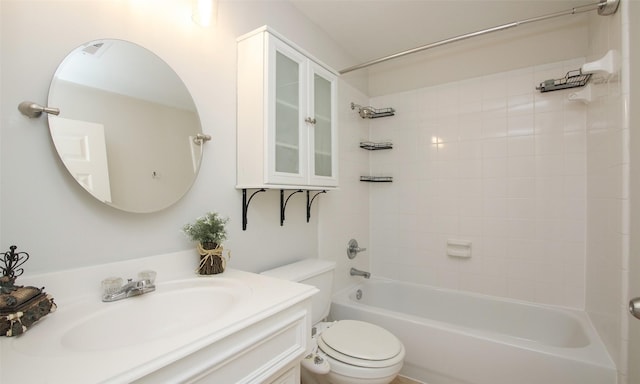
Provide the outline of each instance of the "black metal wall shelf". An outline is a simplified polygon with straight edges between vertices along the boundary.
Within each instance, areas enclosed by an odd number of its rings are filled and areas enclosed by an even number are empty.
[[[389,176],[361,176],[359,181],[368,182],[391,182],[393,181],[393,177]]]
[[[359,146],[364,149],[372,151],[377,150],[383,150],[392,149],[393,147],[393,143],[389,142],[360,142]]]
[[[246,231],[248,220],[247,218],[249,205],[254,196],[261,192],[265,192],[270,188],[242,188],[242,229]],[[293,188],[289,189],[283,188],[273,188],[280,190],[280,225],[283,226],[285,219],[285,215],[286,207],[290,198],[295,194],[303,192],[303,190]],[[311,197],[311,190],[307,189],[306,194],[307,201],[306,204],[306,218],[307,224],[310,220],[311,214],[311,208],[314,201],[319,195],[327,192],[327,189],[321,189]],[[247,189],[256,189],[251,195],[247,198]],[[294,190],[288,195],[285,200],[285,190]]]
[[[358,109],[358,113],[362,119],[366,119],[364,118],[370,119],[384,117],[395,116],[395,108],[375,108],[371,106],[362,106],[351,102],[350,105],[352,110]]]

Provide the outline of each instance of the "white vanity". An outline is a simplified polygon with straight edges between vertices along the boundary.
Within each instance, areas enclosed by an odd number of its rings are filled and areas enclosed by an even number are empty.
[[[200,277],[190,268],[193,250],[55,273],[19,277],[16,284],[42,287],[55,298],[59,310],[46,316],[21,336],[0,338],[0,384],[19,383],[219,383],[299,383],[299,362],[307,351],[310,332],[310,299],[317,290],[312,287],[230,269],[219,275]],[[131,277],[145,269],[157,270],[156,291],[111,303],[102,303],[100,283],[107,276]]]

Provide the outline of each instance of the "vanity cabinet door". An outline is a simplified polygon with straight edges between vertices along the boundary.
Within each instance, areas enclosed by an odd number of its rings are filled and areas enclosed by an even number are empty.
[[[268,382],[268,384],[300,384],[300,367],[298,362],[294,367],[290,368],[283,374],[279,376],[275,379]]]

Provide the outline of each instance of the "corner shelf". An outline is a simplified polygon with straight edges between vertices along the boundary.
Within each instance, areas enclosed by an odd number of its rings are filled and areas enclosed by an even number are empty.
[[[366,107],[361,106],[352,102],[351,105],[352,110],[358,109],[359,115],[363,118],[375,118],[393,116],[395,115],[395,109],[391,108],[385,108],[379,109],[368,106]],[[359,144],[360,148],[371,151],[384,150],[393,149],[393,143],[389,141],[381,142],[361,141]],[[393,182],[393,177],[389,176],[361,176],[360,181],[364,182],[385,183]]]
[[[375,142],[363,141],[358,145],[363,149],[372,151],[379,150],[383,150],[392,149],[393,147],[393,143],[391,142]]]
[[[350,106],[352,110],[358,109],[358,113],[362,119],[370,119],[384,117],[395,116],[395,108],[375,108],[371,106],[362,106],[351,102]]]
[[[361,176],[359,181],[368,182],[377,182],[375,183],[384,182],[391,182],[393,181],[393,177],[389,176]]]

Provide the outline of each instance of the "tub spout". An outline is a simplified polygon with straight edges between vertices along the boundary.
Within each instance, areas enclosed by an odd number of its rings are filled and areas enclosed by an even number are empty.
[[[350,271],[350,275],[353,276],[361,276],[365,278],[365,279],[369,279],[370,277],[370,273],[368,272],[359,270],[355,268],[351,268]]]

